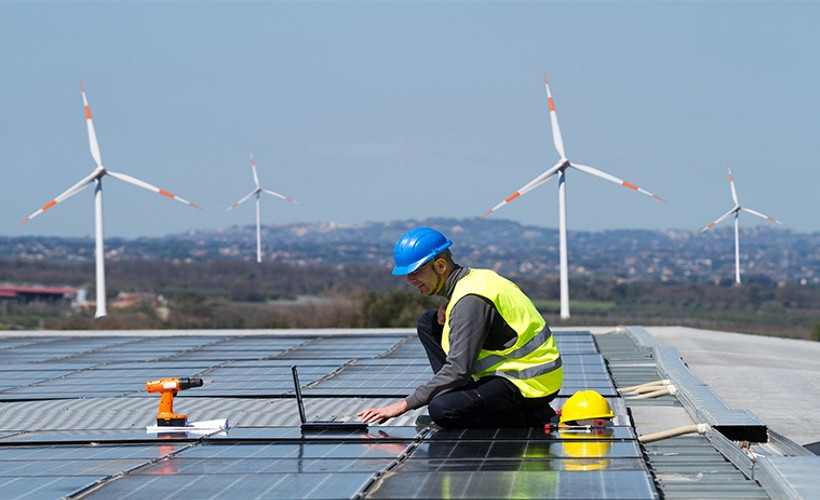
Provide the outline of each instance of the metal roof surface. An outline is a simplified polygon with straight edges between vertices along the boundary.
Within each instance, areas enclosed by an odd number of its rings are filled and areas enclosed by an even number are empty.
[[[820,414],[817,410],[817,404],[820,399],[820,342],[679,327],[652,327],[647,329],[660,346],[674,346],[686,361],[687,365],[697,377],[714,389],[730,407],[749,409],[776,430],[803,445],[820,441]]]
[[[692,423],[691,398],[697,398],[715,414],[715,429],[731,417],[732,429],[742,434],[759,423],[751,414],[751,425],[716,400],[696,377],[668,365],[675,355],[646,340],[646,331],[633,327],[598,336],[585,329],[554,332],[564,360],[565,384],[552,406],[558,409],[575,390],[595,389],[608,399],[617,417],[611,431],[545,433],[543,429],[447,430],[415,423],[425,409],[415,410],[364,433],[301,432],[289,367],[298,364],[308,418],[320,420],[348,420],[364,407],[382,405],[403,397],[431,376],[423,351],[409,330],[351,330],[164,332],[33,332],[0,336],[0,490],[5,498],[237,498],[770,498],[784,491],[808,491],[801,474],[815,466],[790,440],[778,435],[779,448],[770,442],[755,451],[766,456],[758,479],[746,459],[755,453],[737,447],[718,431],[642,445],[637,436],[677,422]],[[200,376],[206,384],[178,393],[173,410],[187,414],[189,422],[226,418],[231,425],[226,432],[148,433],[145,426],[154,425],[160,396],[144,392],[148,379]],[[651,401],[624,399],[616,389],[662,377],[667,371],[690,386],[683,400],[668,395]],[[783,448],[793,450],[792,461],[781,461]]]

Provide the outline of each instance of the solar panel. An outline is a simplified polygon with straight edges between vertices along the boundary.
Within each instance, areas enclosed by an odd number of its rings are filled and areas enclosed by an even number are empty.
[[[163,441],[162,436],[147,433],[145,427],[141,426],[133,429],[105,429],[83,430],[78,429],[59,431],[55,430],[24,432],[7,438],[0,441],[0,445],[35,444],[40,444],[52,446],[66,444],[92,444],[96,445],[102,443],[139,443]],[[190,438],[196,440],[200,439],[202,435],[191,435]],[[185,439],[185,436],[179,436],[179,439]]]
[[[586,432],[568,429],[564,432],[560,428],[549,433],[540,428],[465,429],[440,429],[421,438],[424,441],[436,440],[441,441],[466,442],[471,441],[486,442],[490,441],[494,442],[501,441],[552,442],[563,439],[574,440],[578,439],[595,440],[602,440],[605,436],[606,441],[621,440],[634,440],[636,437],[632,428],[624,425],[617,425],[606,429],[595,429],[594,431]]]
[[[425,472],[403,472],[397,469],[385,473],[368,493],[368,498],[407,498],[430,499],[449,498],[453,499],[484,498],[555,498],[582,499],[599,498],[626,499],[657,498],[651,477],[644,471],[575,471],[553,470],[497,471],[469,472],[465,471]]]
[[[177,443],[153,443],[147,444],[91,445],[52,445],[47,448],[32,445],[14,446],[3,445],[0,449],[0,462],[6,465],[10,465],[19,460],[41,461],[45,464],[53,460],[71,460],[75,461],[90,460],[113,460],[136,459],[147,461],[152,461],[169,456],[190,445]]]
[[[288,367],[298,363],[309,419],[352,419],[360,408],[383,405],[407,395],[433,375],[415,334],[387,333],[371,335],[236,335],[157,337],[58,337],[25,342],[0,342],[0,356],[13,357],[14,364],[0,365],[0,377],[6,373],[0,408],[0,489],[13,496],[63,497],[87,490],[86,498],[141,497],[210,498],[239,497],[316,498],[392,498],[398,495],[409,498],[534,496],[655,498],[654,487],[629,422],[628,416],[588,331],[555,334],[564,358],[565,386],[551,406],[558,409],[575,390],[594,388],[609,398],[618,425],[606,436],[559,432],[545,434],[543,429],[479,429],[454,431],[410,426],[422,410],[413,411],[386,426],[372,427],[365,433],[301,433]],[[178,393],[174,405],[192,421],[226,417],[234,428],[210,435],[147,433],[144,426],[154,423],[160,397],[145,392],[144,382],[163,376],[202,376],[205,385]],[[42,489],[26,490],[19,478],[28,478]]]
[[[57,446],[0,446],[0,490],[5,498],[64,498],[91,487],[103,479],[137,469],[176,452],[186,445],[164,443],[144,446],[136,445],[124,445],[108,446],[99,444],[78,446],[65,445]]]
[[[642,458],[623,458],[613,459],[590,458],[542,457],[528,459],[522,458],[465,459],[457,460],[431,458],[426,460],[407,460],[401,463],[401,473],[415,472],[474,471],[516,472],[535,471],[597,470],[605,466],[607,471],[626,470],[642,471],[647,466]]]
[[[30,477],[21,476],[11,477],[0,477],[0,489],[5,497],[14,499],[59,498],[65,498],[73,493],[87,489],[96,483],[100,476],[84,476],[71,473],[64,476],[50,477],[40,477],[35,480]]]
[[[210,476],[216,474],[243,475],[274,474],[331,474],[364,473],[371,474],[387,467],[393,462],[393,458],[376,458],[351,460],[347,458],[282,458],[264,459],[256,458],[234,459],[204,458],[196,459],[177,456],[163,464],[164,470],[171,466],[176,474],[181,474],[191,476]],[[154,476],[158,475],[158,468],[147,468],[134,474]]]
[[[268,443],[298,441],[319,441],[328,440],[337,441],[341,439],[369,444],[398,441],[407,445],[418,438],[419,430],[414,427],[399,427],[395,426],[379,428],[372,428],[366,433],[356,433],[352,437],[340,438],[339,433],[325,432],[312,432],[308,434],[302,433],[297,423],[287,427],[251,427],[231,428],[227,432],[214,434],[203,438],[203,442],[229,442],[240,443],[261,442]],[[296,415],[296,423],[300,419]],[[293,411],[297,411],[294,406]]]
[[[398,449],[406,449],[409,444],[398,443],[398,446],[381,446],[378,440],[364,439],[357,436],[351,440],[334,442],[307,440],[297,443],[237,443],[213,444],[213,441],[187,450],[179,456],[186,458],[244,459],[308,458],[317,459],[332,458],[341,459],[352,459],[395,458],[402,453],[397,453]]]
[[[570,458],[575,457],[576,450],[590,450],[594,450],[602,458],[641,458],[641,451],[635,440],[624,441],[608,439],[564,439],[529,441],[459,441],[439,440],[434,438],[423,441],[407,460],[435,458],[453,460],[482,458],[487,459],[497,459]],[[586,451],[587,458],[592,452]]]
[[[313,337],[296,336],[261,337],[254,336],[252,337],[228,338],[181,353],[175,354],[173,358],[191,360],[212,360],[216,361],[233,360],[253,360],[269,358],[279,356],[288,351],[311,341]]]
[[[159,471],[152,474],[143,473],[122,478],[107,484],[96,492],[97,496],[107,498],[166,498],[207,500],[212,499],[237,498],[284,498],[319,499],[352,498],[363,487],[371,481],[372,474],[368,472],[360,473],[303,473],[297,474],[283,473],[219,474],[209,474],[206,481],[196,480],[205,476],[179,474],[172,468],[172,464],[166,464],[166,472]]]
[[[362,360],[341,370],[332,377],[322,381],[316,387],[308,389],[311,393],[328,395],[332,394],[364,396],[372,397],[387,396],[404,397],[420,385],[427,382],[433,375],[429,367],[424,365],[410,365],[399,362],[393,363],[384,363],[382,358],[378,363],[373,360]]]

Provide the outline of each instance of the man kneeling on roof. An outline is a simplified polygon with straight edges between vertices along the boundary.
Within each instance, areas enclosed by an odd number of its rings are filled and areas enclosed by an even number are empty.
[[[530,299],[513,283],[490,270],[465,267],[455,264],[450,251],[451,241],[434,229],[420,227],[410,231],[399,239],[394,248],[394,275],[405,276],[406,281],[425,295],[439,295],[449,300],[445,307],[425,312],[418,321],[417,331],[434,373],[433,377],[404,399],[381,408],[368,408],[358,413],[362,423],[380,423],[426,404],[433,422],[445,428],[541,427],[556,414],[549,404],[560,389],[563,378],[562,361],[549,327]]]

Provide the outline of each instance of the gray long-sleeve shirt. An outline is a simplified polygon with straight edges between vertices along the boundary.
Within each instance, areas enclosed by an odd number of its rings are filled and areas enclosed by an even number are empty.
[[[486,298],[471,294],[463,297],[452,308],[449,319],[450,331],[449,335],[450,349],[443,367],[426,383],[420,386],[404,400],[411,409],[418,408],[428,403],[435,396],[462,386],[471,380],[472,367],[481,349],[499,350],[511,347],[517,339],[517,334],[504,320],[492,302]],[[450,275],[437,295],[450,299],[457,282],[469,273],[470,267],[457,267]]]

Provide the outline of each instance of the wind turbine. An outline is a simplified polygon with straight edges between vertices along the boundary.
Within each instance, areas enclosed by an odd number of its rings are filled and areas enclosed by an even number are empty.
[[[247,195],[226,209],[227,212],[238,206],[249,199],[254,196],[256,197],[256,227],[257,249],[257,262],[262,262],[261,251],[260,207],[260,196],[263,192],[282,199],[289,202],[299,205],[299,203],[290,198],[275,192],[268,190],[262,188],[259,181],[254,157],[251,154],[250,161],[256,188]]]
[[[106,175],[165,196],[199,209],[200,207],[169,192],[125,174],[109,171],[103,166],[90,110],[82,82],[80,88],[83,100],[91,154],[96,164],[95,168],[92,173],[46,204],[19,223],[19,227],[43,212],[78,193],[89,185],[94,183],[95,229],[96,296],[96,308],[95,318],[107,316],[106,303],[103,228],[102,179]]]
[[[699,231],[702,233],[733,215],[734,215],[735,256],[735,280],[737,285],[741,284],[740,265],[739,238],[739,212],[744,211],[759,217],[781,225],[786,226],[784,223],[771,217],[751,209],[740,207],[734,183],[733,175],[731,169],[727,167],[729,175],[732,197],[735,205],[733,209],[723,215]]]
[[[554,176],[558,175],[559,227],[560,257],[560,318],[570,318],[568,279],[566,215],[566,170],[575,169],[600,178],[623,186],[665,202],[665,200],[635,185],[604,172],[588,166],[572,163],[567,159],[557,117],[556,110],[546,75],[544,75],[544,82],[548,99],[552,132],[554,145],[560,157],[557,163],[487,212],[481,217],[485,217],[524,194],[546,182]]]

